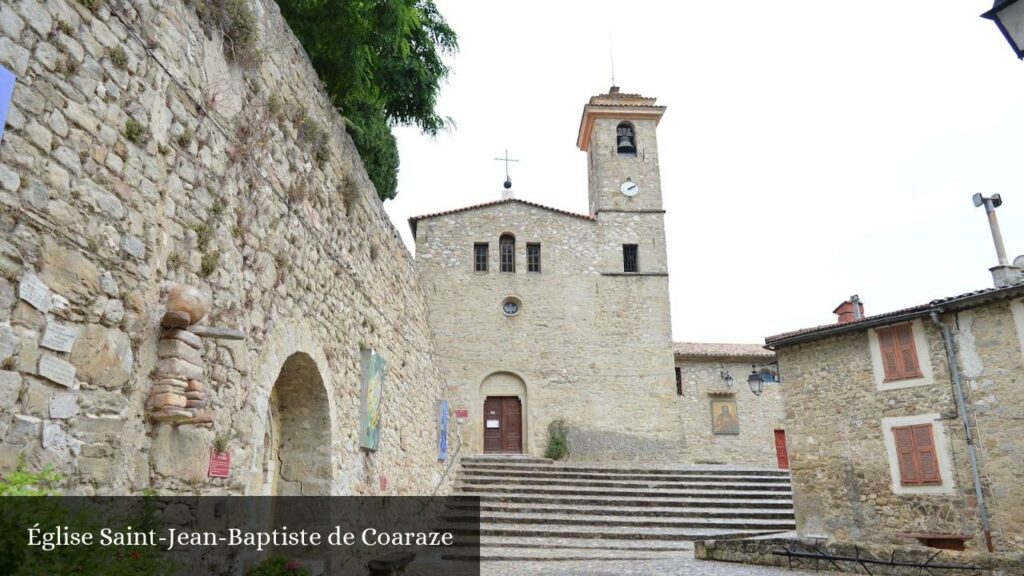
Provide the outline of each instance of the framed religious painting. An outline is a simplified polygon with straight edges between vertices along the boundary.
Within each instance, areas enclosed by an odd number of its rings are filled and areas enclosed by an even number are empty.
[[[712,431],[714,435],[735,435],[739,434],[739,426],[736,399],[731,397],[715,397],[710,400]]]

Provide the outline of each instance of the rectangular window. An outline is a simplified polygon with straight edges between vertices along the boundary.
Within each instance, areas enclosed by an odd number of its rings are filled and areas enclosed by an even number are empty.
[[[527,254],[528,272],[541,272],[541,247],[539,243],[527,243]]]
[[[884,382],[923,377],[918,361],[912,327],[909,323],[876,329],[884,371]]]
[[[680,367],[675,367],[675,378],[677,393],[678,396],[683,396],[683,385],[681,369]]]
[[[476,243],[474,246],[474,270],[477,272],[485,272],[488,270],[489,248],[488,243]]]
[[[900,477],[901,485],[936,485],[941,484],[941,480],[933,437],[932,424],[914,425],[893,427],[892,432],[894,437]]]
[[[630,273],[638,272],[638,246],[635,244],[623,244],[623,272]]]
[[[511,236],[503,235],[499,240],[499,246],[500,272],[515,272],[515,241]]]

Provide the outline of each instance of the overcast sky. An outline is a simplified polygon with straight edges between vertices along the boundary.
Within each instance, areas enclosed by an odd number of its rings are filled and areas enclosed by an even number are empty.
[[[413,129],[398,129],[401,164],[398,198],[384,205],[414,252],[406,220],[411,216],[499,199],[505,167],[492,159],[509,149],[516,197],[576,212],[587,212],[586,154],[574,148],[581,111],[590,96],[606,92],[611,82],[609,44],[613,45],[616,83],[626,92],[641,92],[668,107],[658,132],[666,219],[674,339],[713,342],[762,342],[764,336],[834,321],[833,308],[852,294],[860,294],[869,315],[991,286],[989,268],[997,262],[983,209],[972,207],[972,193],[1001,194],[1006,204],[998,211],[1010,259],[1024,251],[1024,68],[993,23],[978,16],[992,5],[990,0],[917,0],[844,2],[736,0],[728,1],[436,1],[460,39],[461,52],[449,61],[454,71],[439,100],[439,112],[455,119],[457,129],[432,139]]]

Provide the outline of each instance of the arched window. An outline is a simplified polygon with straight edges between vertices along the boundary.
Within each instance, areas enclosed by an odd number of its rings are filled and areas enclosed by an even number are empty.
[[[509,234],[505,234],[500,237],[499,242],[500,272],[515,272],[515,237]]]
[[[620,155],[631,155],[635,156],[637,152],[635,134],[634,128],[632,124],[628,122],[621,122],[617,128],[617,153]]]

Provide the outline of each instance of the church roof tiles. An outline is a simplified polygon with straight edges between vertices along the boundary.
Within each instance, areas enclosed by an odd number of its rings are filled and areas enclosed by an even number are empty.
[[[756,358],[768,359],[774,357],[774,352],[768,350],[759,344],[712,343],[676,342],[673,344],[674,356],[681,357],[714,359],[737,358],[747,359]]]
[[[596,221],[596,218],[592,216],[563,210],[520,199],[508,198],[464,207],[445,211],[410,217],[409,223],[413,233],[415,236],[417,221],[453,214],[511,203],[516,203],[557,213],[568,216],[582,219],[590,221]]]

